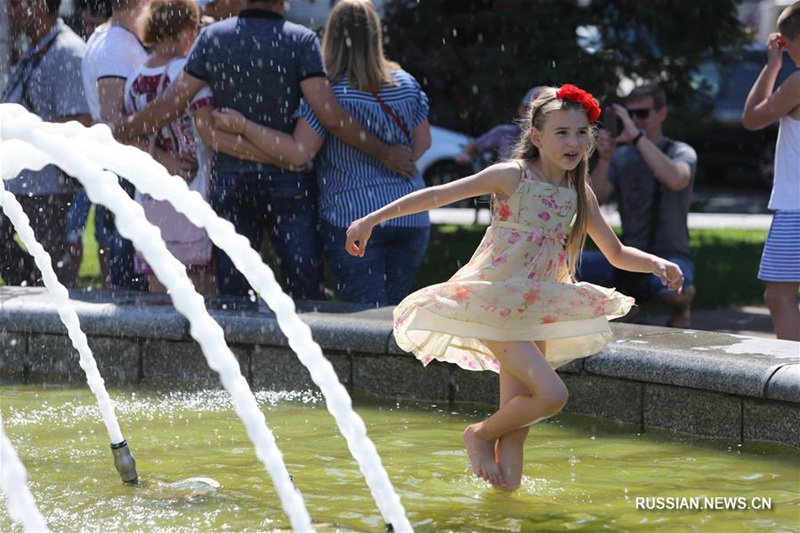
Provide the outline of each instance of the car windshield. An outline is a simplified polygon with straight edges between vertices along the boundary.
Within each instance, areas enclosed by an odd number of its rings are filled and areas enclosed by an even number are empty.
[[[759,53],[758,60],[749,57],[730,62],[718,63],[708,60],[701,63],[695,71],[691,82],[692,86],[703,94],[715,100],[722,99],[740,102],[744,102],[752,86],[764,66]],[[775,84],[777,88],[796,68],[790,59],[785,56]]]

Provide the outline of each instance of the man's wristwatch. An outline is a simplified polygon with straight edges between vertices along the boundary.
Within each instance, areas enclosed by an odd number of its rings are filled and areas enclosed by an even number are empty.
[[[644,131],[640,130],[639,129],[639,133],[632,139],[631,144],[635,147],[640,139],[645,135]]]

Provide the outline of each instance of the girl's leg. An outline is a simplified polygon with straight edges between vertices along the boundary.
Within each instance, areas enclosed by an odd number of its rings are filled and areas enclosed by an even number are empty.
[[[560,411],[567,402],[568,392],[565,385],[547,362],[537,346],[529,342],[517,342],[483,341],[497,358],[502,369],[525,385],[527,392],[513,397],[485,421],[469,426],[464,433],[464,438],[473,471],[477,475],[497,486],[504,486],[504,481],[495,457],[495,446],[499,438],[513,431],[530,425],[540,420],[554,415]]]
[[[765,290],[764,299],[772,318],[777,339],[800,341],[800,309],[798,305],[798,288],[800,284],[796,282],[771,282],[767,281]]]
[[[521,483],[523,467],[524,446],[531,426],[526,426],[504,435],[498,439],[496,450],[496,459],[505,484],[503,488],[507,490],[515,490]],[[510,374],[501,367],[500,376],[500,408],[504,406],[515,397],[528,394],[528,388],[524,383]],[[546,355],[544,342],[536,343],[543,355]]]
[[[495,452],[496,461],[504,482],[502,488],[506,490],[514,490],[520,486],[523,467],[523,455],[524,445],[528,435],[530,425],[512,431],[504,435],[497,440]],[[501,408],[516,396],[528,394],[528,388],[523,382],[517,379],[501,368],[500,375],[500,404]]]

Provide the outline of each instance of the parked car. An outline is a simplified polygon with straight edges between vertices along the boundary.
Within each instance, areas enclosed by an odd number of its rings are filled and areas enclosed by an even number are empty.
[[[694,73],[693,85],[699,90],[696,101],[692,105],[692,114],[705,113],[698,123],[686,121],[688,127],[682,130],[678,127],[676,137],[691,144],[698,152],[698,179],[752,181],[771,186],[773,179],[774,153],[778,127],[775,123],[759,131],[748,131],[742,126],[741,119],[744,106],[749,91],[765,64],[766,54],[764,45],[751,45],[740,53],[718,62],[709,59],[701,62]],[[777,80],[776,87],[797,69],[786,54]]]

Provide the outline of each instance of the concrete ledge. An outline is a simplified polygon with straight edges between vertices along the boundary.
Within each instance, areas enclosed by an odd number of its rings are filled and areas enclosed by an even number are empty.
[[[612,324],[616,339],[597,355],[570,363],[558,370],[571,391],[567,410],[633,424],[640,432],[652,427],[732,440],[741,443],[765,440],[800,446],[800,343],[728,334],[621,324]],[[496,375],[489,372],[470,372],[448,364],[433,363],[426,368],[396,346],[391,331],[391,308],[374,309],[329,302],[300,302],[297,310],[346,388],[386,398],[455,403],[464,401],[496,405],[499,389]],[[73,302],[104,380],[111,384],[177,384],[183,387],[219,387],[218,377],[207,365],[198,344],[190,337],[188,323],[163,296],[97,291],[72,293]],[[76,352],[45,289],[4,287],[0,289],[0,382],[85,382]],[[291,349],[273,314],[262,303],[259,309],[234,310],[220,301],[208,303],[213,317],[219,322],[244,375],[253,388],[306,389],[314,386],[310,376]]]

